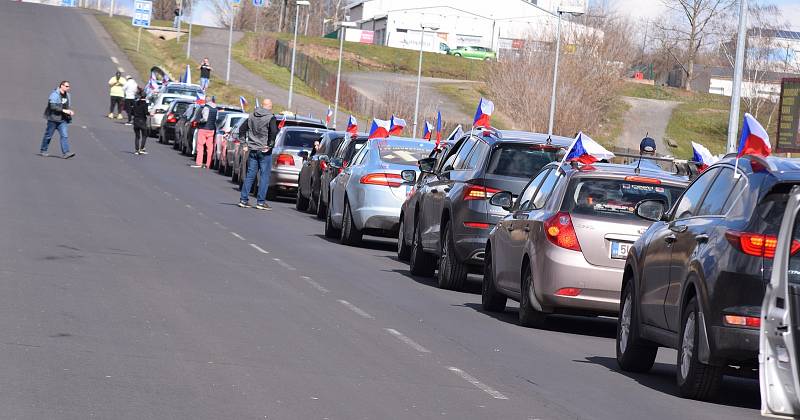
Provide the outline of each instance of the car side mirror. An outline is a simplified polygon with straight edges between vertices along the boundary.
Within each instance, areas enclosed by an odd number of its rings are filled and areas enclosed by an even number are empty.
[[[510,211],[513,205],[513,196],[511,192],[506,191],[502,191],[494,194],[490,200],[490,204],[496,206],[500,207],[507,211]]]
[[[405,183],[414,183],[416,179],[416,171],[414,170],[403,170],[401,173],[401,177]]]
[[[635,214],[639,217],[643,219],[655,222],[662,221],[667,209],[664,201],[653,199],[643,200],[637,203],[635,207]]]
[[[298,156],[302,158],[304,162],[305,161],[308,160],[309,156],[309,152],[307,151],[300,151],[298,154]]]
[[[435,173],[434,172],[434,167],[436,162],[436,158],[424,158],[420,160],[417,162],[421,172],[431,174]]]

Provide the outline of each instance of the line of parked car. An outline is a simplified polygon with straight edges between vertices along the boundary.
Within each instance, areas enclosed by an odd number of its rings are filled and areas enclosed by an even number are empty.
[[[408,262],[412,275],[435,278],[439,288],[462,290],[470,273],[482,276],[482,309],[491,312],[505,311],[508,299],[519,301],[519,324],[530,327],[545,328],[552,314],[618,317],[616,345],[618,366],[625,371],[642,372],[652,369],[659,346],[677,349],[676,380],[681,397],[711,400],[719,390],[723,374],[754,376],[758,371],[759,339],[766,286],[770,281],[781,222],[793,186],[800,184],[800,164],[795,160],[772,157],[727,157],[700,173],[691,163],[667,162],[668,170],[644,161],[584,165],[560,162],[573,139],[530,132],[487,129],[473,130],[435,144],[427,140],[396,137],[369,140],[366,135],[328,130],[322,120],[279,114],[281,129],[275,144],[269,196],[295,195],[297,209],[323,218],[325,236],[356,247],[365,235],[397,238],[397,259]],[[166,107],[159,125],[154,117],[151,132],[183,153],[191,154],[199,108],[193,98],[177,96],[166,104],[162,98],[155,107]],[[220,107],[213,167],[240,185],[246,169],[237,128],[249,115],[237,107]],[[800,267],[800,241],[792,238],[788,263]],[[789,276],[795,309],[800,288],[800,276]]]

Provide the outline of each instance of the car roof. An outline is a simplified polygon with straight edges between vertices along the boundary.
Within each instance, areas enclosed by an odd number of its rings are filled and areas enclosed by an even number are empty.
[[[281,129],[284,131],[299,131],[314,132],[318,132],[321,134],[325,133],[328,131],[326,129],[318,127],[300,126],[286,126]]]
[[[762,159],[768,164],[765,169],[780,182],[787,182],[800,181],[800,159],[792,158],[786,158],[773,156],[769,156]],[[733,165],[737,162],[735,156],[728,155],[711,167],[721,164]],[[745,170],[753,170],[751,165],[744,164],[748,158],[746,155],[739,163],[739,167]]]
[[[532,144],[545,144],[549,143],[555,146],[564,147],[569,147],[575,139],[566,137],[533,132],[513,130],[493,130],[484,132],[483,138],[492,143],[503,142]]]
[[[188,87],[197,88],[198,90],[202,90],[202,88],[200,85],[187,83],[170,81],[166,86],[167,88],[175,86],[180,87]]]
[[[688,176],[679,175],[665,170],[658,170],[644,167],[640,167],[637,173],[637,166],[626,164],[600,163],[595,163],[577,168],[565,163],[562,167],[568,177],[581,176],[600,176],[612,178],[623,178],[631,176],[636,176],[648,178],[656,178],[669,184],[676,185],[687,186],[690,181]],[[553,163],[547,166],[558,166],[560,163]]]

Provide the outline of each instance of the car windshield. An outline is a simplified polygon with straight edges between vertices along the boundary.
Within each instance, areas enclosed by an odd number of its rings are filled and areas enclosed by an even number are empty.
[[[187,109],[190,104],[191,103],[183,102],[178,102],[174,105],[174,109],[173,112],[176,113],[183,113]]]
[[[386,163],[406,165],[412,165],[416,166],[419,160],[428,156],[435,145],[430,142],[398,142],[380,143],[379,141],[378,148],[379,156],[381,161]]]
[[[637,217],[634,212],[636,204],[644,199],[656,199],[664,201],[667,208],[671,208],[672,204],[679,198],[685,187],[666,186],[659,183],[654,183],[631,181],[624,179],[609,179],[593,177],[579,177],[572,180],[565,196],[561,210],[578,215],[584,215],[631,220],[636,220]]]
[[[541,168],[557,159],[558,147],[526,144],[502,144],[492,152],[487,169],[487,174],[513,177],[528,178],[539,172]]]
[[[164,93],[172,93],[191,96],[198,97],[203,92],[199,87],[181,86],[167,86]]]
[[[312,148],[315,142],[321,140],[321,134],[313,131],[287,131],[284,136],[283,145],[289,147],[308,148]]]

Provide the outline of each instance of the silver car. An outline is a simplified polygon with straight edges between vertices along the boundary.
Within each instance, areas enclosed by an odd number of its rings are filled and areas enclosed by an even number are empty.
[[[157,96],[149,107],[147,120],[148,134],[152,137],[156,137],[162,124],[163,119],[171,102],[177,100],[190,101],[194,101],[195,97],[180,94],[166,93],[162,93]]]
[[[382,236],[397,236],[401,206],[409,194],[419,170],[417,161],[428,156],[434,148],[434,143],[418,139],[392,137],[387,139],[372,139],[352,158],[352,162],[339,173],[330,183],[330,200],[327,212],[325,231],[326,236],[333,237],[338,233],[343,244],[354,245],[359,243],[363,234]],[[330,163],[333,168],[342,166],[341,158],[333,158]]]
[[[276,138],[274,147],[271,154],[272,160],[270,183],[267,196],[271,199],[280,193],[296,193],[298,186],[299,175],[305,158],[308,158],[311,151],[320,140],[326,129],[295,126],[282,128]]]

